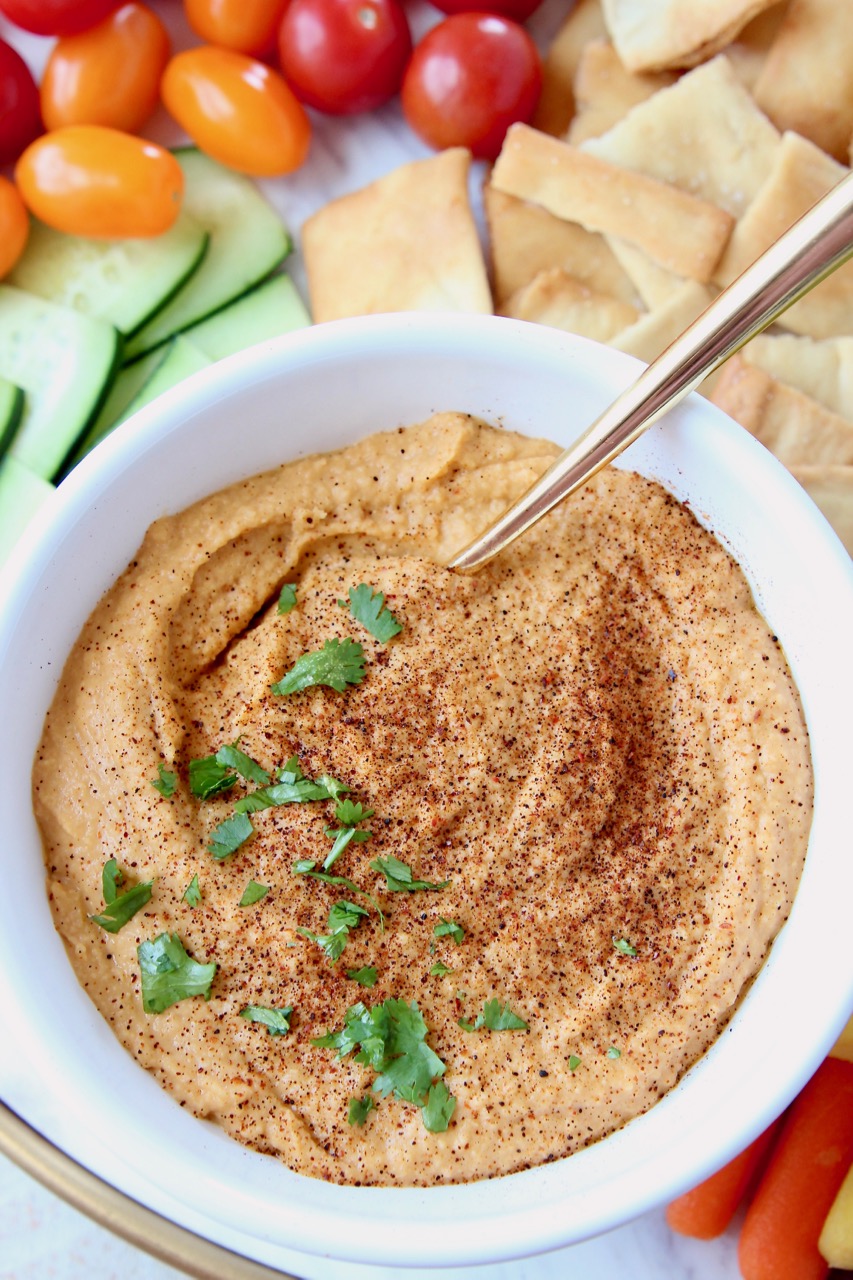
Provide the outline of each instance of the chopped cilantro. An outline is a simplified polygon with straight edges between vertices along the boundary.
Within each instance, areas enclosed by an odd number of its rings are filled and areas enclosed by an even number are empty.
[[[124,874],[115,859],[109,859],[105,864],[102,871],[102,889],[106,908],[103,913],[92,915],[88,918],[109,933],[117,933],[152,897],[153,881],[138,883],[123,893],[118,892],[124,881]]]
[[[293,1010],[292,1006],[286,1006],[278,1009],[254,1005],[248,1005],[240,1011],[239,1016],[266,1027],[269,1035],[274,1036],[286,1034],[290,1029],[290,1020]]]
[[[189,777],[191,794],[199,799],[206,799],[233,786],[236,781],[236,774],[218,760],[216,754],[205,757],[191,760],[189,764]]]
[[[208,998],[217,966],[214,962],[202,964],[189,957],[177,934],[163,933],[153,940],[146,940],[139,944],[137,951],[141,974],[143,1008],[146,1013],[160,1013],[181,1000],[198,995]]]
[[[352,880],[346,877],[338,876],[315,870],[316,864],[314,860],[303,859],[293,864],[293,874],[306,875],[328,884],[344,887],[366,898],[378,913],[381,927],[384,931],[384,915],[375,899],[370,893],[356,885]]]
[[[362,1126],[366,1121],[369,1114],[377,1106],[374,1100],[369,1094],[360,1099],[353,1097],[349,1099],[348,1116],[348,1120],[349,1124]]]
[[[448,1126],[456,1107],[456,1099],[451,1096],[444,1081],[440,1080],[431,1086],[423,1112],[423,1121],[427,1130],[434,1133],[445,1132]]]
[[[347,970],[346,977],[367,988],[372,988],[376,983],[378,979],[378,974],[376,968],[372,966],[368,966],[358,969]]]
[[[251,880],[246,887],[238,904],[241,907],[251,906],[261,900],[269,892],[270,887]]]
[[[254,830],[250,818],[241,812],[237,812],[231,817],[224,820],[211,832],[208,848],[216,860],[223,860],[233,853],[252,835]]]
[[[236,812],[249,813],[271,807],[292,803],[301,803],[333,799],[342,791],[349,790],[344,784],[326,774],[313,781],[305,777],[300,771],[296,772],[290,769],[289,763],[279,772],[279,780],[241,798],[234,806]]]
[[[270,774],[254,760],[240,749],[237,742],[233,744],[227,744],[219,748],[214,758],[219,765],[235,771],[248,781],[261,785],[266,785],[270,780]]]
[[[473,1031],[484,1028],[495,1031],[512,1030],[524,1030],[528,1029],[528,1024],[509,1009],[508,1004],[501,1005],[497,997],[485,1002],[483,1010],[476,1018],[473,1023],[463,1019],[459,1019],[459,1025],[467,1031]]]
[[[414,879],[411,868],[393,855],[385,858],[378,858],[371,862],[370,866],[385,877],[387,890],[394,892],[403,891],[438,890],[447,886],[451,881],[445,881],[437,883]]]
[[[454,971],[442,961],[437,961],[430,967],[429,974],[432,976],[444,976],[453,973]]]
[[[637,955],[637,949],[629,941],[624,938],[616,938],[615,935],[612,939],[614,948],[621,953],[627,956],[634,957]]]
[[[290,583],[285,583],[282,587],[280,593],[277,606],[278,613],[283,615],[289,613],[295,606],[297,602],[296,588],[296,584]]]
[[[174,793],[176,789],[178,780],[176,773],[167,769],[162,762],[158,762],[158,778],[151,781],[151,785],[163,796],[167,798],[171,797]]]
[[[334,863],[344,851],[350,842],[360,843],[370,838],[372,832],[349,826],[338,828],[325,828],[325,835],[333,840],[332,848],[323,863],[324,870],[329,870]]]
[[[375,811],[371,808],[366,808],[360,803],[355,803],[346,797],[336,801],[335,816],[344,826],[354,826],[374,815]]]
[[[329,934],[321,935],[301,927],[297,927],[297,932],[322,948],[332,964],[340,958],[347,943],[350,931],[359,925],[364,917],[369,915],[367,909],[346,900],[339,900],[330,908],[328,916]]]
[[[416,1003],[390,998],[371,1009],[360,1002],[347,1009],[343,1029],[312,1040],[315,1046],[335,1049],[341,1059],[360,1046],[354,1061],[370,1066],[378,1073],[372,1085],[373,1091],[381,1096],[391,1095],[425,1109],[431,1091],[447,1068],[426,1042],[428,1029]],[[448,1100],[440,1093],[434,1096],[429,1116],[432,1122],[440,1125],[442,1112],[449,1119]]]
[[[275,695],[288,695],[316,685],[324,685],[342,693],[347,685],[360,683],[364,677],[364,657],[362,645],[348,638],[343,640],[331,639],[325,642],[322,649],[301,655],[291,669],[277,682],[270,687]]]
[[[198,906],[201,901],[201,893],[198,874],[196,872],[181,897],[191,908]]]
[[[621,1056],[621,1050],[616,1047],[612,1045],[607,1049],[607,1057],[610,1059],[619,1059]]]
[[[569,1069],[573,1072],[581,1065],[581,1058],[576,1055],[570,1055],[568,1062]]]
[[[403,630],[401,625],[385,604],[385,595],[380,591],[375,591],[368,585],[362,582],[357,588],[348,588],[349,606],[352,616],[358,621],[379,641],[385,643]]]
[[[451,938],[454,943],[461,944],[464,938],[464,928],[456,922],[440,917],[440,922],[433,928],[433,933],[436,938],[447,936]]]

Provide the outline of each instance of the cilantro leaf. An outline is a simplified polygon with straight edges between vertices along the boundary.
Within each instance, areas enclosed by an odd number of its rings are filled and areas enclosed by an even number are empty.
[[[352,1125],[364,1125],[370,1112],[376,1107],[376,1103],[369,1094],[360,1099],[353,1097],[349,1099],[348,1118],[348,1123]]]
[[[436,961],[431,967],[429,971],[430,976],[444,976],[453,973],[453,969],[448,966],[442,961]]]
[[[306,875],[328,884],[344,887],[366,898],[377,912],[380,918],[380,927],[384,932],[384,915],[375,898],[368,892],[362,889],[347,877],[338,876],[315,870],[316,864],[314,860],[303,859],[293,864],[293,874]]]
[[[374,809],[365,807],[360,803],[355,803],[348,798],[336,800],[335,816],[344,826],[354,826],[374,815]]]
[[[287,1006],[276,1009],[268,1007],[253,1005],[248,1005],[240,1011],[240,1016],[248,1020],[265,1026],[269,1035],[274,1036],[286,1034],[290,1029],[290,1020],[293,1010],[292,1006]]]
[[[330,932],[326,935],[321,935],[299,926],[296,931],[321,947],[331,962],[335,963],[341,956],[349,938],[350,931],[359,925],[369,914],[367,909],[346,900],[340,900],[332,905],[328,914],[328,926]]]
[[[333,845],[323,864],[324,870],[329,870],[334,863],[344,851],[350,842],[362,843],[371,837],[371,832],[354,828],[350,826],[345,826],[337,829],[325,828],[325,835],[333,839]]]
[[[627,940],[623,938],[616,939],[615,935],[612,939],[614,948],[621,953],[627,956],[634,957],[637,955],[637,949]]]
[[[445,1132],[448,1127],[456,1106],[456,1099],[451,1096],[444,1081],[440,1080],[431,1086],[423,1112],[423,1121],[427,1130],[434,1133]]]
[[[204,964],[195,961],[187,953],[177,934],[163,933],[153,940],[146,940],[139,944],[137,952],[140,967],[143,1008],[146,1013],[160,1013],[181,1000],[201,994],[207,1000],[217,967],[215,962]]]
[[[114,859],[110,859],[105,865],[102,875],[105,903],[104,913],[89,916],[90,920],[108,932],[115,934],[151,899],[154,880],[137,884],[122,894],[117,894],[117,887],[123,883],[123,874]]]
[[[237,812],[231,817],[224,820],[211,832],[208,847],[216,860],[221,861],[233,853],[253,834],[254,830],[250,818],[241,812]]]
[[[607,1057],[614,1060],[621,1058],[621,1050],[611,1044],[607,1051]]]
[[[270,780],[270,774],[254,760],[241,750],[236,743],[220,747],[214,758],[217,763],[225,768],[234,770],[247,780],[265,786]]]
[[[568,1062],[569,1069],[573,1072],[581,1065],[581,1058],[576,1055],[570,1055]]]
[[[368,966],[358,969],[346,970],[346,977],[367,988],[372,988],[378,980],[378,974],[376,968],[372,966]]]
[[[437,883],[414,879],[411,868],[393,855],[385,858],[378,858],[371,862],[370,866],[385,877],[387,889],[393,892],[427,890],[438,890],[447,886],[451,881],[445,881]]]
[[[198,874],[196,872],[181,897],[191,908],[198,906],[201,901],[201,893]]]
[[[512,1012],[507,1004],[502,1005],[496,997],[485,1002],[483,1010],[472,1023],[459,1018],[459,1025],[469,1032],[484,1028],[495,1031],[528,1029],[528,1024],[522,1019]]]
[[[433,928],[433,933],[436,938],[447,936],[451,938],[454,943],[459,944],[463,941],[465,932],[463,927],[456,922],[440,917],[440,922]]]
[[[385,643],[402,631],[402,627],[394,615],[386,606],[384,594],[380,591],[374,591],[367,583],[361,583],[357,588],[349,588],[348,594],[350,611],[353,617],[358,621],[380,642]]]
[[[341,793],[350,790],[346,785],[328,775],[321,775],[314,781],[304,776],[296,756],[294,756],[279,770],[278,781],[242,797],[234,806],[235,812],[248,813],[280,805],[334,799]]]
[[[238,904],[241,907],[251,906],[261,900],[269,892],[270,887],[251,880],[246,887]]]
[[[322,649],[301,655],[291,669],[277,682],[270,687],[274,695],[288,695],[316,685],[328,686],[339,692],[343,692],[347,685],[360,683],[364,677],[364,657],[362,645],[348,638],[343,640],[331,639],[325,642]]]
[[[176,773],[167,769],[162,762],[158,762],[158,778],[151,781],[151,785],[163,796],[167,798],[171,797],[174,793],[176,789],[178,780]]]
[[[297,601],[296,588],[296,584],[290,583],[285,583],[282,587],[280,593],[277,606],[278,613],[283,615],[289,613],[296,605]]]
[[[230,788],[236,781],[236,774],[217,760],[216,754],[205,757],[191,760],[189,764],[189,777],[191,794],[202,800]]]

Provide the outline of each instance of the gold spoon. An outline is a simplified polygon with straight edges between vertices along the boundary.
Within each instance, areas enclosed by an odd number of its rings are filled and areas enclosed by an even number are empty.
[[[448,568],[469,571],[485,563],[614,458],[739,349],[778,318],[791,305],[853,255],[853,173],[842,180],[716,298],[698,318],[637,378],[510,508],[451,561]]]

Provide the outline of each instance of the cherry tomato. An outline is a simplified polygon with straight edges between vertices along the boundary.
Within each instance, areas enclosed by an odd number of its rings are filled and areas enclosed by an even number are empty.
[[[544,0],[488,0],[487,11],[491,13],[510,18],[518,22],[523,22],[539,8]],[[470,0],[430,0],[434,7],[448,15],[473,10],[484,6],[472,4]]]
[[[161,98],[172,116],[200,148],[222,164],[252,176],[273,176],[288,173],[299,167],[307,155],[312,130],[306,112],[281,76],[264,64],[238,52],[209,45],[201,45],[175,55],[166,67],[161,83]]]
[[[537,49],[525,29],[511,20],[496,15],[465,12],[448,17],[431,30],[416,47],[404,78],[401,94],[403,112],[414,131],[436,149],[457,145],[467,146],[477,158],[495,159],[509,125],[517,121],[529,121],[537,105],[542,83],[541,65]]]
[[[20,158],[15,169],[15,179],[22,196],[32,213],[49,225],[64,232],[98,238],[147,237],[161,234],[173,224],[180,210],[183,192],[183,172],[174,155],[160,146],[120,131],[95,125],[73,125],[51,132],[32,143]]]
[[[383,104],[399,90],[405,68],[412,51],[411,37],[407,18],[398,0],[290,0],[281,23],[278,40],[280,64],[286,78],[300,98],[311,106],[330,114],[347,114],[371,110]]]
[[[0,164],[5,165],[17,159],[23,149],[43,131],[39,102],[39,92],[29,68],[15,49],[4,41],[0,40]]]
[[[81,32],[98,23],[120,4],[121,0],[0,0],[0,12],[17,26],[39,35],[67,36]]]
[[[287,0],[184,0],[184,9],[190,26],[204,41],[256,56],[274,53],[278,28]]]
[[[59,39],[49,56],[41,81],[41,109],[46,128],[54,129],[73,124],[99,124],[135,133],[153,112],[159,101],[159,81],[170,54],[169,36],[159,17],[142,3],[131,2],[124,5],[87,32]]]
[[[24,250],[29,234],[29,218],[26,207],[17,188],[8,178],[0,176],[0,279],[14,267]]]

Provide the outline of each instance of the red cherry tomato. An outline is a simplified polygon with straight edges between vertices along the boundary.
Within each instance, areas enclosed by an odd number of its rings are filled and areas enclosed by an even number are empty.
[[[266,65],[238,52],[204,44],[175,55],[166,67],[161,83],[161,97],[169,112],[201,149],[224,165],[257,177],[285,174],[297,169],[307,155],[312,130],[304,109],[281,76]]]
[[[287,0],[184,0],[184,8],[189,24],[198,36],[206,42],[257,56],[267,55],[275,51],[277,31]]]
[[[533,14],[542,4],[543,0],[489,0],[488,7],[488,12],[507,17],[519,22],[523,22]],[[482,8],[482,5],[472,4],[470,0],[430,0],[434,7],[448,15]]]
[[[104,238],[147,237],[161,234],[173,224],[180,210],[183,192],[183,172],[174,155],[160,146],[126,133],[96,125],[75,125],[56,130],[38,139],[22,154],[15,168],[15,180],[26,205],[39,219],[59,230],[73,234]]]
[[[79,33],[98,23],[120,4],[121,0],[0,0],[0,12],[16,25],[35,34],[51,36],[65,36]]]
[[[39,102],[39,92],[30,70],[15,49],[4,41],[0,40],[0,164],[7,164],[15,160],[29,143],[43,131]]]
[[[372,110],[385,102],[398,91],[413,46],[406,16],[398,0],[290,0],[283,17],[278,36],[279,59],[284,75],[299,97],[311,106],[331,114],[347,114]]]
[[[0,176],[0,279],[14,267],[24,250],[29,235],[29,217],[23,201],[16,187],[8,178]]]
[[[541,65],[537,49],[525,29],[511,20],[496,15],[465,12],[448,17],[431,30],[416,47],[404,77],[401,94],[403,112],[414,131],[435,149],[458,145],[468,147],[477,158],[495,159],[509,125],[517,121],[529,121],[537,105],[542,83]]]
[[[53,129],[72,124],[99,124],[135,133],[150,116],[159,102],[159,82],[170,53],[169,37],[159,17],[142,3],[131,2],[123,5],[95,27],[78,35],[60,38],[46,62],[41,85],[41,109],[46,128]]]

